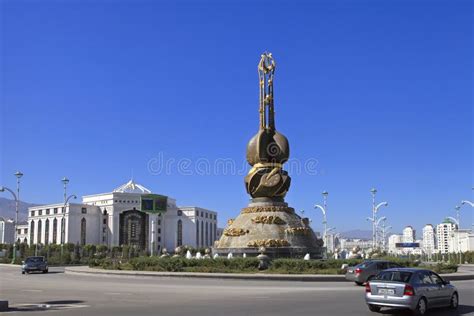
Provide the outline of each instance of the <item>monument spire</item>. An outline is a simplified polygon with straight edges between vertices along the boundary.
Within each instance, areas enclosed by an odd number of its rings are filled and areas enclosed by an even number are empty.
[[[258,71],[260,87],[260,95],[259,100],[260,106],[259,110],[260,114],[260,129],[268,129],[275,130],[274,108],[273,85],[273,79],[276,66],[273,57],[271,53],[266,52],[261,55],[261,59],[258,65]]]

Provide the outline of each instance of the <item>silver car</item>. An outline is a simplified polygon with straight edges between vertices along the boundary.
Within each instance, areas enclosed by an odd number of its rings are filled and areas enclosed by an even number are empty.
[[[375,312],[379,312],[382,307],[409,309],[418,315],[424,315],[428,308],[440,307],[444,307],[448,306],[454,309],[458,308],[459,300],[457,289],[447,281],[445,281],[438,275],[430,270],[426,270],[410,268],[397,268],[383,271],[370,281],[366,283],[365,289],[366,293],[365,297],[369,310]]]

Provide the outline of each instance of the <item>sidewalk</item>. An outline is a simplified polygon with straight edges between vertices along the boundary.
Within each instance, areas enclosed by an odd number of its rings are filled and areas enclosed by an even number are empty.
[[[202,278],[225,279],[256,280],[292,281],[311,282],[347,282],[344,275],[318,275],[310,274],[306,275],[298,274],[267,274],[263,273],[249,274],[225,273],[209,273],[187,272],[164,272],[142,271],[114,270],[108,270],[86,267],[88,266],[77,266],[73,267],[65,267],[65,273],[70,274],[91,275],[89,274],[112,276],[154,277],[191,278]],[[461,272],[441,275],[446,280],[474,280],[474,272],[469,272],[459,271]]]

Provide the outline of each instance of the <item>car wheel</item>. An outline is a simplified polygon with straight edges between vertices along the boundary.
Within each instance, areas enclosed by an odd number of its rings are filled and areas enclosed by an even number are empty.
[[[458,307],[459,302],[459,298],[457,293],[453,293],[453,294],[450,301],[450,308],[453,309],[457,309]]]
[[[375,305],[369,304],[368,303],[368,307],[371,312],[380,312],[381,308],[381,307]]]
[[[43,273],[48,273],[48,269],[44,270],[43,269]]]
[[[420,299],[417,304],[416,308],[414,312],[415,315],[425,315],[427,310],[427,303],[425,298],[420,298]]]
[[[355,281],[355,284],[359,286],[362,286],[363,284],[363,282],[361,282]]]

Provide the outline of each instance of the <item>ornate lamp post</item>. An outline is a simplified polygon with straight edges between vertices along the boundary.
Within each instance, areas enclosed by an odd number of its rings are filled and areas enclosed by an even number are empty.
[[[18,219],[19,213],[20,191],[20,180],[23,175],[23,173],[19,171],[17,171],[14,175],[16,176],[17,180],[17,191],[15,195],[14,191],[6,187],[0,187],[0,192],[4,192],[7,191],[12,194],[13,197],[15,202],[15,215],[14,232],[13,249],[12,264],[15,263],[16,259],[17,243],[17,233]]]
[[[376,205],[376,196],[377,190],[373,187],[370,192],[372,193],[372,217],[367,219],[372,222],[372,227],[373,231],[372,236],[372,244],[374,251],[376,247],[376,233],[377,213],[380,207],[383,206],[388,206],[388,202],[382,202]]]
[[[75,199],[77,198],[75,194],[68,196],[67,195],[67,186],[69,182],[68,178],[64,177],[61,181],[63,183],[64,193],[64,203],[62,211],[61,230],[61,264],[63,260],[64,249],[65,237],[65,232],[66,218],[65,220],[66,208],[68,203],[71,198]]]
[[[327,191],[323,191],[322,193],[323,199],[323,206],[317,204],[313,207],[316,209],[320,209],[323,215],[323,221],[322,219],[323,229],[323,237],[324,245],[326,249],[326,258],[327,256],[327,216],[326,218],[327,210],[327,199],[328,193]]]

